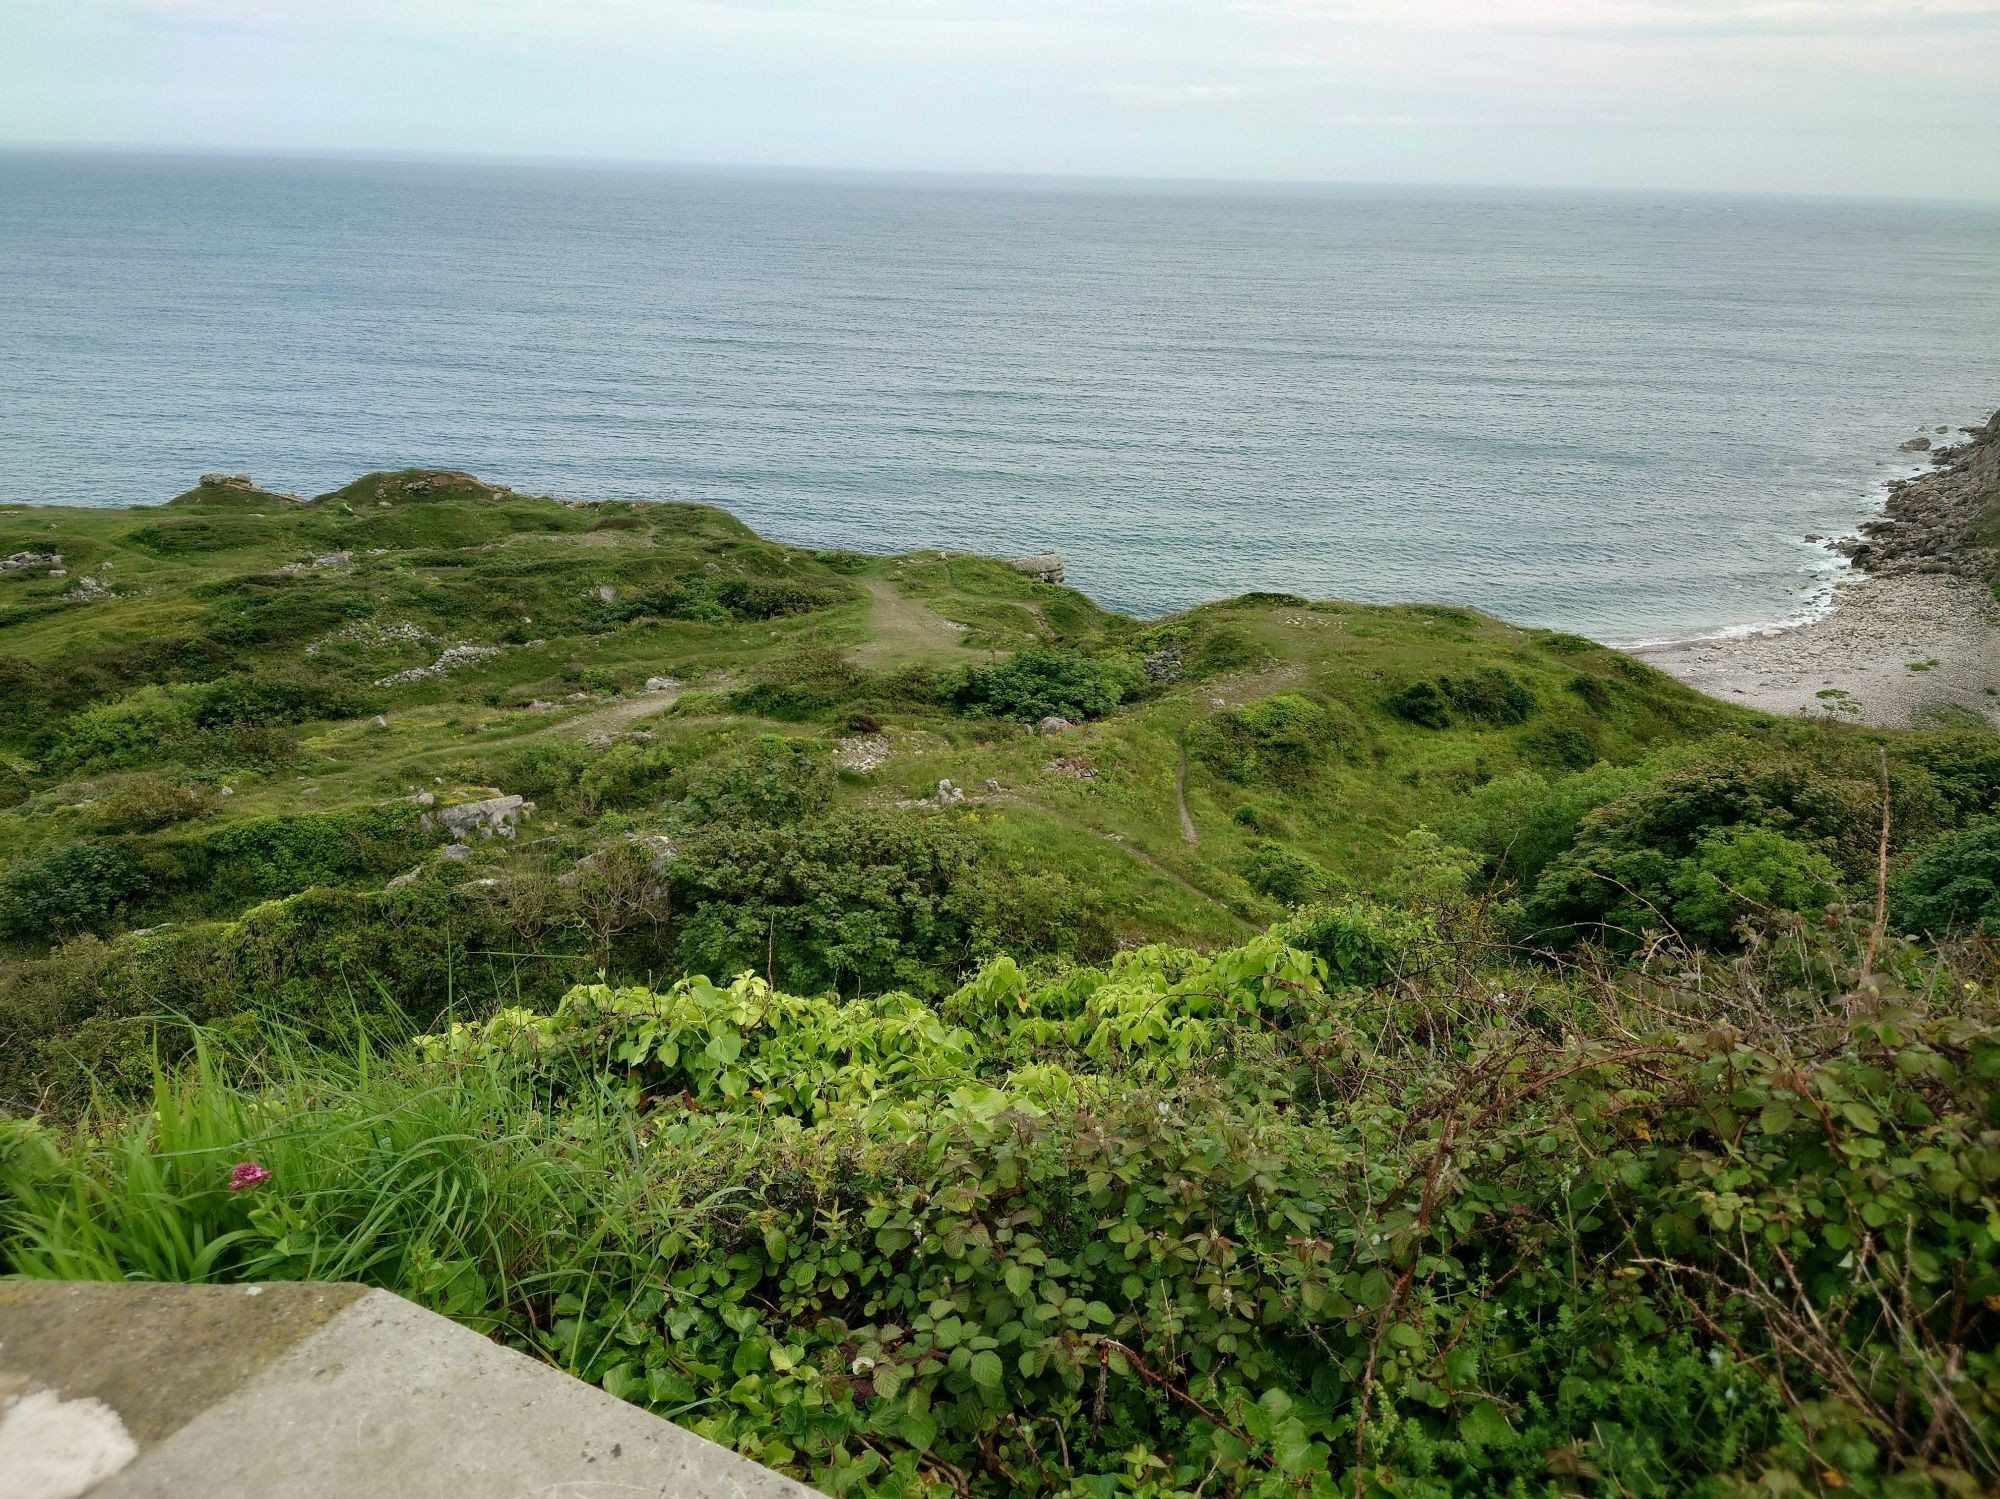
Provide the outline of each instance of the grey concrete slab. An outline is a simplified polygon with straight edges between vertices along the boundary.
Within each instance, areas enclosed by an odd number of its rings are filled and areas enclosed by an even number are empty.
[[[66,1303],[43,1292],[28,1298],[30,1313],[0,1297],[0,1499],[464,1499],[614,1499],[810,1499],[814,1491],[387,1293],[346,1287],[124,1287],[85,1288]],[[31,1493],[19,1443],[8,1446],[18,1418],[48,1444],[99,1439],[82,1457]],[[146,1383],[172,1384],[178,1363],[171,1329],[178,1316],[206,1334],[188,1346],[211,1351],[188,1361],[190,1392],[174,1399],[146,1396]],[[105,1291],[131,1298],[137,1334],[104,1336]],[[76,1327],[98,1330],[65,1344],[49,1333],[65,1304],[80,1312]],[[215,1355],[230,1325],[242,1331],[241,1360]],[[90,1471],[89,1462],[118,1456],[120,1436],[132,1449],[113,1470]],[[330,1310],[303,1295],[315,1290],[345,1298]],[[140,1425],[129,1432],[117,1420],[126,1401]],[[10,1490],[5,1454],[13,1451],[20,1481]],[[271,1315],[243,1309],[273,1296]],[[118,1369],[97,1369],[93,1345]],[[276,1349],[281,1325],[299,1333]]]
[[[141,1448],[155,1444],[234,1391],[369,1292],[363,1286],[284,1283],[244,1287],[21,1281],[0,1283],[0,1378],[28,1376],[63,1399],[97,1398],[113,1409]]]

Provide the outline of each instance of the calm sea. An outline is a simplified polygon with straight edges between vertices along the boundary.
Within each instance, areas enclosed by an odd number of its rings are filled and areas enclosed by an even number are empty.
[[[942,546],[1008,553],[1060,548],[1074,582],[1114,607],[1152,613],[1255,587],[1373,600],[1442,599],[1629,643],[1785,619],[1808,605],[1831,563],[1802,537],[1851,528],[1905,463],[1893,449],[1921,426],[1965,423],[2000,405],[2000,207],[1523,192],[1217,186],[324,160],[0,153],[0,501],[122,504],[167,499],[207,469],[246,470],[271,487],[315,494],[374,468],[441,464],[558,495],[710,500],[781,540],[882,550]]]

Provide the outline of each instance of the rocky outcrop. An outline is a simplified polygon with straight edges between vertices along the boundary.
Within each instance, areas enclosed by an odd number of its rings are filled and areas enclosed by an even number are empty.
[[[672,838],[659,834],[627,834],[625,846],[642,852],[649,860],[650,874],[656,877],[664,876],[679,847]],[[610,867],[613,848],[600,849],[578,860],[571,870],[558,877],[557,884],[571,888],[581,885],[587,876]],[[666,892],[663,888],[649,893],[649,898],[662,898]]]
[[[62,567],[64,559],[60,553],[37,551],[20,551],[0,560],[0,572],[8,572],[42,568],[57,569]]]
[[[430,666],[410,668],[378,679],[373,684],[378,687],[388,687],[442,676],[465,664],[502,654],[502,647],[471,644],[449,646]]]
[[[464,844],[471,836],[512,838],[520,822],[533,813],[536,804],[516,794],[502,795],[432,807],[429,793],[420,793],[413,799],[418,805],[428,807],[421,824],[427,830],[441,829],[450,833],[455,844]]]
[[[932,795],[924,798],[899,800],[896,806],[906,809],[940,809],[961,804],[966,800],[966,791],[949,779],[941,779]]]
[[[1040,582],[1059,584],[1064,583],[1064,570],[1062,560],[1058,552],[1051,550],[1036,555],[1010,560],[1009,565],[1016,571],[1027,575]]]
[[[1967,429],[1969,441],[1932,452],[1932,472],[1892,483],[1882,517],[1864,524],[1859,535],[1836,544],[1838,549],[1872,574],[1947,573],[1982,580],[2000,573],[2000,549],[1994,541],[2000,530],[2000,412],[1996,412],[1980,429]]]
[[[893,748],[887,738],[879,734],[847,737],[837,741],[832,754],[832,761],[838,769],[857,774],[869,774],[890,760]]]

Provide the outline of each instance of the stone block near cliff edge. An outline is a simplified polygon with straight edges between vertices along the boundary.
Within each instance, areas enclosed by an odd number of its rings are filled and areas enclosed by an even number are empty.
[[[1059,584],[1064,583],[1064,569],[1062,560],[1058,552],[1052,550],[1043,553],[1011,560],[1008,566],[1040,582]]]
[[[668,1499],[813,1499],[814,1491],[390,1293],[352,1285],[278,1284],[239,1286],[17,1282],[0,1285],[0,1495],[15,1499],[516,1499],[557,1494],[645,1495]]]

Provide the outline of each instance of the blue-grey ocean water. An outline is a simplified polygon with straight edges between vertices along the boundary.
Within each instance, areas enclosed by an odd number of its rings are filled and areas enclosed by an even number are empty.
[[[117,504],[167,499],[207,469],[248,470],[269,486],[311,495],[376,467],[453,465],[539,493],[711,500],[778,539],[872,549],[1062,550],[1073,581],[1109,605],[1151,614],[1254,587],[1374,600],[1443,599],[1622,642],[1703,634],[1795,616],[1825,579],[1830,559],[1801,538],[1853,527],[1917,428],[1974,421],[2000,402],[2000,207],[1522,192],[1176,185],[297,159],[0,153],[0,501]]]

